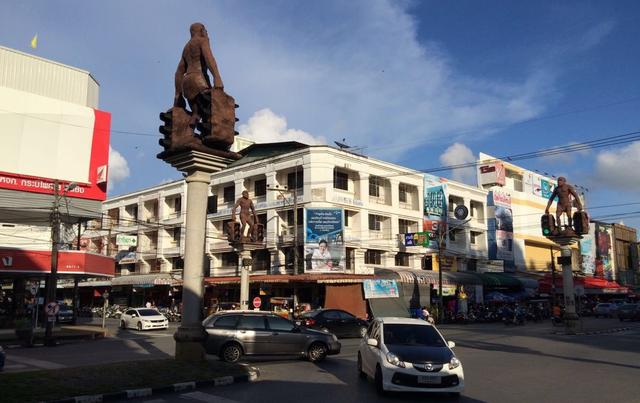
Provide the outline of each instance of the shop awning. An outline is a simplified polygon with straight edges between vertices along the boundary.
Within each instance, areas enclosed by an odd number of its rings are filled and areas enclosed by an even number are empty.
[[[89,252],[72,250],[62,250],[58,252],[58,265],[57,270],[58,274],[61,278],[66,275],[82,276],[87,277],[113,277],[115,270],[114,258]],[[32,250],[13,248],[0,248],[0,257],[2,258],[0,266],[0,275],[8,274],[45,275],[51,272],[51,250]]]
[[[619,285],[617,282],[595,277],[583,277],[573,276],[574,286],[578,289],[582,288],[585,294],[629,294],[629,288]],[[547,293],[551,293],[551,286],[552,284],[551,275],[546,275],[545,277],[539,280],[539,286],[540,292]],[[555,284],[556,293],[562,293],[563,281],[561,273],[556,275]]]
[[[340,274],[323,274],[277,275],[251,275],[249,279],[250,283],[288,283],[301,282],[314,283],[337,284],[347,284],[360,283],[366,279],[372,279],[374,275]],[[241,281],[239,276],[223,276],[221,277],[208,277],[204,279],[205,284],[213,285],[216,284],[237,284]]]
[[[429,284],[436,285],[438,284],[439,276],[437,271],[425,270],[419,270],[403,269],[399,270],[389,269],[376,269],[375,272],[377,278],[393,278],[403,283],[418,284]],[[451,282],[450,278],[446,276],[445,272],[443,272],[443,285],[452,285],[456,283]]]
[[[484,286],[489,288],[510,289],[518,289],[523,288],[523,284],[515,277],[511,275],[504,273],[480,273],[479,275],[481,279]]]
[[[111,282],[113,287],[114,286],[130,285],[137,286],[143,286],[166,285],[174,285],[180,282],[172,277],[169,273],[154,273],[152,274],[148,274],[132,275],[124,276],[113,278]]]
[[[480,274],[469,272],[462,272],[458,271],[454,272],[448,272],[444,271],[443,274],[452,284],[465,285],[484,285]]]

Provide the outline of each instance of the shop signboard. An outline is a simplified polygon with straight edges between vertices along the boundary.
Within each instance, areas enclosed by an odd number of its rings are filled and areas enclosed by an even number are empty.
[[[305,258],[305,272],[310,273],[337,272],[344,272],[346,269],[346,249],[344,241],[344,210],[337,208],[305,208],[305,236],[304,240]]]
[[[398,286],[396,280],[378,279],[371,280],[363,280],[363,287],[365,299],[384,298],[399,298],[399,293]]]
[[[129,247],[133,246],[133,247],[137,246],[137,241],[138,239],[136,235],[117,234],[116,239],[116,245],[119,246],[125,246]]]
[[[418,246],[429,247],[432,232],[418,232],[416,233],[408,233],[404,234],[404,246]]]

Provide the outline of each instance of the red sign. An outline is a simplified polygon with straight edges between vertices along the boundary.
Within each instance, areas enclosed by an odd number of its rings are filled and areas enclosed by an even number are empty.
[[[261,304],[261,298],[259,297],[255,297],[253,300],[253,304],[254,308],[260,308]]]
[[[115,268],[115,262],[113,258],[88,252],[67,250],[58,252],[58,274],[62,275],[67,274],[78,274],[110,277],[114,276]],[[51,251],[45,250],[29,250],[5,248],[0,248],[0,273],[50,273],[51,263]]]

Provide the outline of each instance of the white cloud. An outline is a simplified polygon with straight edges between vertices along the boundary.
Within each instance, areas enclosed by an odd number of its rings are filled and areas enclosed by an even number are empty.
[[[459,143],[455,143],[447,148],[440,157],[440,161],[444,166],[448,166],[475,162],[477,159],[471,150],[466,145]],[[451,170],[453,179],[467,184],[475,184],[476,180],[475,167],[466,168],[455,169]]]
[[[640,141],[629,144],[625,147],[618,149],[599,153],[596,158],[596,165],[594,178],[598,186],[608,187],[613,189],[625,191],[638,191],[640,188],[640,176],[637,171],[640,164]]]
[[[566,163],[574,163],[578,157],[583,158],[588,157],[591,153],[591,149],[585,145],[581,143],[575,142],[569,142],[568,144],[561,146],[550,148],[550,152],[556,152],[555,154],[547,155],[541,158],[544,162],[555,164]],[[568,147],[570,147],[573,149],[577,149],[577,151],[566,152]]]
[[[293,141],[297,141],[302,143],[311,145],[327,143],[323,137],[316,137],[304,131],[295,129],[287,128],[287,120],[282,116],[277,115],[267,108],[256,111],[246,124],[240,125],[238,132],[243,137],[258,143]]]
[[[108,189],[111,190],[118,183],[129,177],[130,173],[129,167],[127,161],[118,151],[114,149],[110,146],[109,156],[108,179]]]

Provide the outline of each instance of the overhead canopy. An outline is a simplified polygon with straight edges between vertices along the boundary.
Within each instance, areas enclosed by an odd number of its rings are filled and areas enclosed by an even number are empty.
[[[148,274],[132,275],[117,277],[112,280],[112,286],[130,285],[137,286],[171,285],[178,283],[180,281],[171,277],[170,273],[154,273],[152,274]]]

